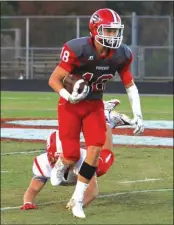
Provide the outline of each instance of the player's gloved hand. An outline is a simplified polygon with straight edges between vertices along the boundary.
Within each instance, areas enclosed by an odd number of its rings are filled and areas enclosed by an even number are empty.
[[[142,116],[138,115],[134,117],[131,122],[132,124],[136,124],[134,125],[136,126],[134,132],[133,130],[134,135],[137,135],[143,132],[144,132],[144,124]]]
[[[38,209],[38,207],[34,204],[30,203],[32,202],[28,202],[26,203],[22,206],[21,207],[20,209],[23,210]]]
[[[80,93],[78,93],[78,91],[80,87],[80,83],[84,82],[84,80],[82,79],[80,80],[79,80],[75,83],[72,94],[70,95],[68,101],[72,103],[73,104],[75,104],[84,99],[88,94],[90,89],[88,85],[85,85],[82,92]]]

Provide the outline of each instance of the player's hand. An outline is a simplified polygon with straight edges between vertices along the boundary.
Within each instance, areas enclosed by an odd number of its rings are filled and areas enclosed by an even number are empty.
[[[38,209],[38,207],[34,204],[30,203],[26,203],[22,206],[21,207],[20,209],[23,210]]]
[[[89,89],[90,89],[88,85],[85,85],[82,92],[80,93],[78,93],[78,92],[80,85],[81,82],[84,82],[84,80],[78,80],[75,84],[73,90],[73,91],[68,100],[73,104],[75,104],[82,100],[88,95],[89,91]]]
[[[136,124],[134,125],[136,126],[134,132],[133,130],[134,135],[138,135],[143,132],[144,132],[144,124],[143,119],[140,115],[136,115],[138,116],[135,116],[133,120],[131,122],[132,124]]]

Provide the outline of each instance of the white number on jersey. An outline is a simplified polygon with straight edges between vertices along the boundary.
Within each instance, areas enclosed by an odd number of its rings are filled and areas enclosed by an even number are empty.
[[[60,57],[64,62],[68,62],[70,54],[71,53],[67,50],[64,50],[64,47],[63,47],[61,52]]]
[[[91,83],[91,87],[92,91],[102,91],[106,88],[105,87],[106,82],[113,78],[113,75],[111,74],[105,74],[101,75],[101,76],[97,78],[97,80]],[[92,73],[86,72],[88,73],[83,74],[84,79],[88,81],[91,81],[93,77],[94,74]]]

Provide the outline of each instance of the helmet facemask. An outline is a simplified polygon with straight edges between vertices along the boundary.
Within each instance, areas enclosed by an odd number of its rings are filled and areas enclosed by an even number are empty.
[[[105,25],[103,24],[98,27],[97,31],[98,35],[95,35],[95,40],[102,45],[108,48],[112,48],[114,49],[119,48],[122,42],[123,38],[123,33],[124,25],[119,24],[115,23],[111,23],[111,25]],[[111,33],[112,33],[112,35],[108,35]]]

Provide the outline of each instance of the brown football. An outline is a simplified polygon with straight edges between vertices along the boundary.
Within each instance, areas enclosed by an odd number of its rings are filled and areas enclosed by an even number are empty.
[[[75,84],[78,80],[82,79],[85,81],[81,83],[79,88],[78,93],[81,93],[83,91],[84,87],[87,83],[82,77],[81,75],[71,74],[67,76],[66,76],[63,81],[64,88],[70,93],[72,93],[73,89],[73,88]]]

